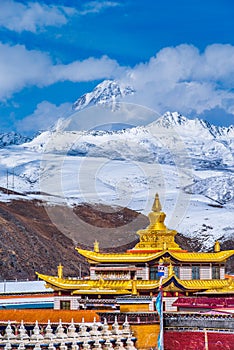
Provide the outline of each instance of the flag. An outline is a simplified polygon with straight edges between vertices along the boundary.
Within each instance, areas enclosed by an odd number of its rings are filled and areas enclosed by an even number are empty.
[[[159,263],[158,270],[158,276],[161,277],[159,278],[164,277],[165,268],[164,265],[160,264]]]
[[[158,338],[158,350],[162,350],[164,349],[163,334],[163,309],[162,296],[162,292],[161,288],[160,288],[155,304],[157,312],[158,312],[160,321],[160,330]]]

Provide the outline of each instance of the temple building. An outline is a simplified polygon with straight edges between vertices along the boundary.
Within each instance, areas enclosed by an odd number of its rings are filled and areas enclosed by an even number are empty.
[[[79,254],[86,258],[90,267],[90,275],[88,279],[74,279],[63,276],[62,266],[58,266],[58,276],[50,276],[37,273],[38,277],[46,282],[46,285],[55,291],[55,309],[74,309],[94,307],[100,307],[100,305],[107,305],[118,308],[118,300],[135,297],[145,299],[151,297],[152,302],[148,302],[148,310],[154,310],[154,298],[158,293],[158,289],[162,286],[163,292],[164,311],[177,311],[177,307],[174,303],[178,297],[194,296],[198,293],[207,297],[217,295],[225,297],[233,296],[234,290],[234,279],[225,277],[225,261],[234,254],[234,250],[221,251],[219,241],[214,242],[214,252],[189,252],[181,248],[175,241],[176,231],[167,228],[164,222],[166,216],[161,207],[159,196],[156,194],[152,209],[148,215],[150,223],[148,227],[138,231],[139,241],[134,248],[122,253],[104,253],[99,250],[99,243],[95,241],[93,251],[76,248]]]

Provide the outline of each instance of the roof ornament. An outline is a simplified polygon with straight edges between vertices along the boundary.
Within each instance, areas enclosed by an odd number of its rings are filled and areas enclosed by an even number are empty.
[[[159,197],[158,193],[156,193],[154,201],[152,208],[152,210],[148,215],[150,222],[149,228],[152,228],[160,230],[165,230],[166,228],[164,222],[166,215],[163,211],[162,213],[162,208]]]
[[[21,320],[21,323],[19,328],[19,332],[18,339],[23,340],[28,340],[29,338],[29,337],[25,328],[23,320]]]
[[[63,339],[67,338],[68,337],[66,333],[64,332],[65,330],[62,323],[62,321],[60,318],[59,323],[55,332],[56,336],[56,338]]]
[[[51,326],[50,320],[49,319],[47,325],[45,329],[45,333],[44,337],[45,339],[49,339],[51,340],[55,338],[55,336],[53,332],[53,330]],[[48,350],[52,350],[54,349],[50,349]]]
[[[137,290],[137,286],[136,281],[134,278],[132,281],[132,295],[137,295],[138,294]]]
[[[62,280],[63,276],[63,265],[60,264],[62,263],[60,263],[57,268],[58,274],[58,278],[61,278]]]
[[[16,337],[13,330],[11,326],[11,322],[9,320],[6,328],[5,331],[4,339],[7,339],[8,341],[12,339],[15,339]]]
[[[214,252],[217,252],[215,253],[220,252],[221,248],[220,250],[220,244],[218,240],[216,240],[214,246]]]
[[[94,252],[99,253],[99,242],[96,240],[95,239],[94,246]]]
[[[174,271],[172,263],[170,263],[168,267],[168,276],[170,276],[174,274]]]
[[[31,334],[30,340],[36,341],[37,342],[44,339],[44,338],[41,333],[40,330],[38,323],[38,322],[36,319],[35,325],[32,331],[32,336]]]

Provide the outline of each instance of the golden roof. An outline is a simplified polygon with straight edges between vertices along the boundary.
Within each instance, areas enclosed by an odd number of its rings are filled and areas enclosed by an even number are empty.
[[[133,287],[133,283],[135,283],[135,287],[138,292],[157,290],[159,287],[159,280],[105,280],[101,279],[97,280],[74,280],[39,274],[37,273],[38,277],[46,282],[47,286],[51,287],[56,290],[64,290],[69,291],[73,294],[131,294]],[[234,281],[230,281],[230,279],[204,280],[180,280],[173,272],[170,276],[162,280],[162,286],[164,290],[170,290],[175,291],[179,290],[196,291],[202,291],[214,289],[222,291],[221,290],[228,288],[229,292],[232,288],[234,294]]]
[[[161,251],[154,253],[148,252],[138,252],[116,253],[100,253],[82,249],[76,248],[79,254],[83,256],[91,263],[102,263],[106,262],[117,263],[134,263],[147,262],[159,259],[164,256],[168,256],[175,260],[182,262],[198,262],[217,263],[226,261],[230,257],[234,254],[234,250],[221,251],[216,253],[193,252],[189,252],[179,251],[181,252],[166,250]]]
[[[223,286],[220,288],[207,289],[206,294],[234,294],[234,279],[231,277],[229,277],[226,281],[228,282]]]

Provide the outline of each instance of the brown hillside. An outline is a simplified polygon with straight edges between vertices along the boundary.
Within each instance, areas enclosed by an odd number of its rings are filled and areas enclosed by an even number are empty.
[[[25,279],[23,278],[36,279],[35,271],[47,274],[57,274],[57,265],[61,262],[64,266],[64,274],[71,276],[79,276],[79,267],[82,266],[82,275],[86,274],[88,270],[84,260],[75,250],[75,246],[86,247],[92,247],[95,239],[102,241],[106,249],[118,246],[121,251],[131,247],[136,243],[137,237],[134,231],[147,225],[147,218],[129,209],[125,208],[115,211],[112,215],[99,207],[87,205],[80,205],[74,209],[75,215],[78,219],[68,225],[66,223],[66,214],[69,208],[61,206],[57,206],[53,207],[53,213],[56,213],[63,225],[61,233],[60,226],[56,227],[51,221],[52,216],[47,206],[42,205],[41,201],[15,200],[8,203],[0,203],[0,279]],[[86,223],[81,219],[86,217],[89,223],[87,231]],[[126,230],[126,222],[128,230],[124,232],[124,227]],[[94,226],[90,223],[94,222]]]

